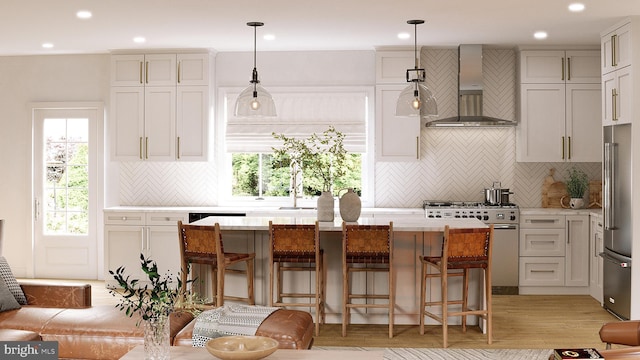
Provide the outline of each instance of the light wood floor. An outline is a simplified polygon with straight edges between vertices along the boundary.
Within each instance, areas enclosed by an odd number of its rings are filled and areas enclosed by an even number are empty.
[[[449,326],[449,348],[540,348],[551,349],[556,348],[589,347],[604,349],[604,345],[599,339],[598,332],[603,323],[618,320],[602,308],[599,303],[589,296],[494,295],[493,309],[494,313],[494,328],[493,344],[489,345],[478,327],[468,328],[467,333],[463,334],[460,326]],[[419,335],[418,326],[396,325],[394,338],[388,339],[387,325],[349,325],[347,337],[341,337],[341,328],[339,324],[326,324],[321,327],[320,335],[314,339],[314,346],[397,347],[426,347],[433,348],[442,347],[442,334],[440,326],[427,326],[425,335]],[[92,285],[92,304],[115,304],[120,300],[111,295],[101,282],[84,281]]]

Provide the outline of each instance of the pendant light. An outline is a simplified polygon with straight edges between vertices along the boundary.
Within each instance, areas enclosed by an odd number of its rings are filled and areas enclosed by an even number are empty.
[[[236,101],[234,115],[243,117],[254,116],[276,116],[276,108],[271,94],[262,87],[258,78],[258,73],[256,65],[256,34],[257,28],[265,24],[261,22],[248,22],[247,25],[254,28],[254,52],[253,56],[254,64],[252,75],[251,84],[241,92]]]
[[[419,57],[417,47],[417,25],[424,23],[424,20],[408,20],[408,24],[414,25],[414,54],[415,64],[414,69],[406,69],[406,81],[410,83],[401,93],[398,99],[396,107],[396,116],[411,116],[432,117],[438,115],[436,100],[429,88],[424,84],[425,78],[425,70],[419,67]]]

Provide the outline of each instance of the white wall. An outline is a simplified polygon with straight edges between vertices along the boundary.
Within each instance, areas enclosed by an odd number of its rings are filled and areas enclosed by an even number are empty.
[[[109,92],[109,55],[61,55],[59,56],[32,56],[0,57],[0,162],[2,169],[0,179],[0,218],[5,219],[3,252],[16,276],[29,276],[32,268],[31,229],[31,144],[32,132],[29,102],[94,101],[107,102]]]

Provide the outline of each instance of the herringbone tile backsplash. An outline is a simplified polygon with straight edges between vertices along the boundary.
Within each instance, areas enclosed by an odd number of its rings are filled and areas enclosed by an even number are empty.
[[[574,165],[584,170],[591,179],[601,179],[601,163],[518,163],[515,159],[515,128],[504,128],[462,129],[458,128],[422,128],[421,133],[421,160],[417,162],[379,162],[375,164],[375,207],[421,207],[423,200],[483,201],[483,189],[491,186],[494,181],[500,181],[503,188],[509,188],[513,193],[511,200],[522,207],[541,207],[541,185],[550,168],[556,168],[555,180],[564,180],[568,169]],[[218,173],[213,163],[149,162],[122,162],[120,166],[120,205],[160,206],[208,206],[217,204],[218,192],[216,186]],[[484,94],[484,113],[489,116],[511,120],[516,120],[516,58],[514,50],[484,48],[483,54]],[[437,96],[440,117],[457,116],[457,51],[450,49],[429,49],[423,48],[421,52],[422,64],[428,72],[426,82]]]

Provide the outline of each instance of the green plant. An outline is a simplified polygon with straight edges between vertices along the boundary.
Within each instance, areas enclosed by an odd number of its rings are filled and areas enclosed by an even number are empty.
[[[345,165],[347,161],[347,152],[344,147],[343,143],[345,135],[331,126],[320,135],[314,133],[306,139],[298,139],[281,134],[272,134],[275,138],[283,141],[283,146],[279,148],[273,148],[275,160],[283,162],[291,167],[291,174],[295,186],[297,177],[302,170],[309,171],[311,175],[321,179],[322,191],[330,191],[332,186],[337,179],[345,175]],[[294,185],[293,193],[296,194],[297,190]]]
[[[125,275],[125,266],[118,267],[115,271],[109,270],[109,272],[119,284],[121,291],[113,290],[109,292],[114,296],[122,296],[121,302],[115,306],[125,312],[127,316],[131,317],[134,313],[138,313],[143,321],[167,316],[176,309],[188,310],[197,313],[197,309],[193,305],[201,302],[195,296],[187,292],[182,292],[181,289],[182,282],[179,275],[175,277],[175,284],[173,283],[169,274],[162,276],[158,273],[157,263],[145,257],[142,253],[140,257],[142,271],[147,275],[150,284],[141,285],[139,279],[131,279],[129,275]]]
[[[588,187],[589,182],[587,174],[583,170],[578,169],[574,166],[568,170],[567,190],[571,198],[583,198],[584,194]]]

